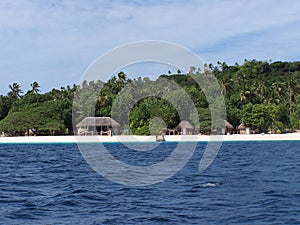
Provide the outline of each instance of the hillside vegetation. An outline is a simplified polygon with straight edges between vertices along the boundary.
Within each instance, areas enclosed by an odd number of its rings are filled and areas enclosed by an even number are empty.
[[[87,116],[111,116],[112,108],[114,101],[119,101],[117,111],[120,112],[129,105],[133,105],[129,114],[129,126],[132,134],[146,135],[150,133],[149,126],[155,117],[161,118],[165,127],[173,128],[183,119],[189,120],[208,134],[211,129],[211,118],[209,105],[204,93],[192,77],[199,76],[206,72],[212,72],[218,80],[222,93],[225,97],[227,119],[235,128],[242,122],[260,132],[265,132],[270,129],[277,132],[284,132],[288,129],[300,129],[300,62],[267,62],[253,60],[249,61],[245,60],[243,65],[229,65],[219,62],[215,65],[205,65],[204,72],[192,67],[188,74],[183,74],[178,70],[176,74],[169,73],[158,77],[158,81],[152,81],[148,78],[128,79],[126,74],[121,72],[105,83],[101,81],[83,82],[83,84],[64,87],[41,94],[39,85],[36,81],[31,84],[31,89],[24,94],[20,85],[16,83],[9,85],[11,91],[6,95],[0,95],[0,131],[12,135],[23,135],[31,133],[42,135],[73,134],[72,117],[72,108],[78,120]],[[159,90],[165,91],[163,85],[159,86],[159,79],[174,81],[180,86],[181,90],[170,92],[167,100],[159,97]],[[196,111],[190,111],[189,104],[184,102],[179,103],[190,113],[182,115],[176,111],[176,99],[180,100],[184,94],[188,94],[195,107]],[[141,99],[129,90],[137,89],[148,84],[148,97]],[[122,126],[124,117],[120,115],[119,122]],[[72,104],[75,95],[76,105]],[[122,92],[122,98],[117,98]],[[196,115],[200,120],[195,121]]]

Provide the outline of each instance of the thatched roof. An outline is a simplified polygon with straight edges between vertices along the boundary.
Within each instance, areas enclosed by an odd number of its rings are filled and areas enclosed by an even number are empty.
[[[80,122],[75,126],[78,127],[95,126],[104,126],[119,127],[120,125],[119,123],[114,120],[110,117],[86,117]]]
[[[225,121],[225,127],[229,129],[234,129],[234,128],[226,119]]]
[[[238,127],[239,130],[243,130],[247,128],[246,127],[243,121]]]
[[[188,121],[184,120],[182,121],[178,124],[177,129],[184,129],[182,128],[189,129],[194,129],[194,126]]]

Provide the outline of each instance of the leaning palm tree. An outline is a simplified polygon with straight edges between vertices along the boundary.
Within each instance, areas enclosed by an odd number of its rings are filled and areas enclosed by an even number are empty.
[[[40,86],[38,83],[38,81],[37,83],[36,81],[32,83],[31,86],[32,89],[31,90],[32,93],[36,93],[36,95],[39,91],[40,93],[40,88],[39,90]]]
[[[23,93],[22,89],[21,91],[21,86],[19,84],[15,83],[11,84],[13,85],[9,85],[9,87],[11,90],[9,93],[9,95],[16,99],[20,98],[21,97],[21,93]]]

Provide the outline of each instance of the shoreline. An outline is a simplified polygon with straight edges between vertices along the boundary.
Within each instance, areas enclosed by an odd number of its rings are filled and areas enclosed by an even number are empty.
[[[117,136],[54,136],[31,136],[9,137],[0,137],[0,144],[13,143],[11,144],[42,143],[75,143],[73,144],[80,143],[146,143],[150,142],[151,143],[156,142],[156,136],[152,135],[152,136],[123,135],[122,135]],[[215,135],[211,136],[207,135],[164,135],[165,142],[227,142],[250,141],[300,141],[300,133],[290,133],[288,134],[257,134],[245,135],[241,134],[225,135]]]

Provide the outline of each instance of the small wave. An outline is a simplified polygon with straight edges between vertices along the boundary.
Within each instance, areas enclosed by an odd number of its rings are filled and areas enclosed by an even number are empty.
[[[202,185],[202,187],[216,187],[220,185],[217,183],[213,183],[209,182],[207,183]]]

